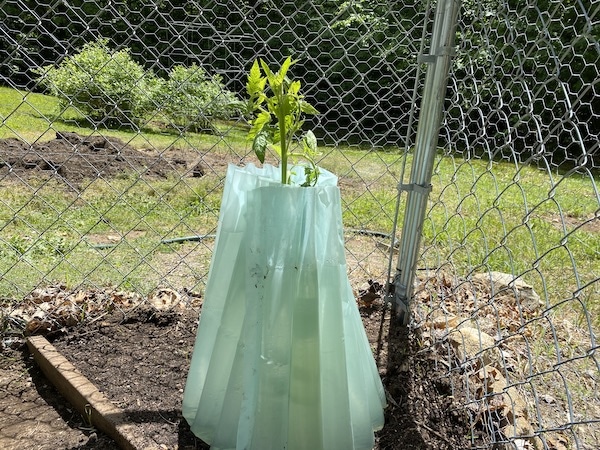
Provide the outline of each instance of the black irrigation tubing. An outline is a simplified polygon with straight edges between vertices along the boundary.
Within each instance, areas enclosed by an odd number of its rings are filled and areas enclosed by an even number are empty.
[[[194,235],[171,238],[161,240],[158,244],[172,244],[196,241],[197,243],[206,239],[215,238],[217,234],[206,234],[204,235]],[[356,234],[385,238],[386,239],[391,239],[391,234],[377,231],[362,229],[346,229],[346,231]],[[116,247],[119,243],[105,243],[103,244],[90,244],[90,247],[96,249],[107,249]]]
[[[371,236],[384,238],[387,239],[391,239],[391,234],[383,232],[364,229],[346,229],[347,232],[351,232],[355,234]]]
[[[167,244],[180,243],[192,241],[196,241],[198,242],[207,239],[216,237],[216,234],[207,234],[205,235],[196,235],[186,236],[174,238],[164,239],[158,242],[161,244]],[[120,243],[105,243],[103,244],[90,244],[90,247],[96,249],[107,249],[116,247]]]
[[[217,234],[208,234],[204,235],[196,235],[179,237],[161,240],[160,243],[163,244],[181,243],[191,241],[202,241],[209,238],[215,238]]]

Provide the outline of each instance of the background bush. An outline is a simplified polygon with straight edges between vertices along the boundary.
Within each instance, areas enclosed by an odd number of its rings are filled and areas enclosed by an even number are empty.
[[[73,106],[93,122],[103,122],[109,126],[138,124],[150,110],[154,110],[154,96],[160,91],[162,82],[152,74],[145,71],[143,67],[133,60],[128,49],[113,51],[107,45],[107,39],[100,39],[96,41],[85,44],[79,53],[64,59],[57,67],[47,66],[38,70],[40,83],[48,89],[50,94],[56,96],[61,102],[62,107]]]
[[[73,105],[91,121],[109,126],[137,125],[157,111],[162,114],[153,116],[166,120],[169,126],[192,131],[212,131],[212,121],[216,119],[228,119],[241,110],[244,104],[231,92],[225,89],[220,75],[209,76],[204,69],[194,63],[189,67],[178,65],[172,69],[167,80],[157,77],[133,60],[128,49],[116,51],[110,50],[107,39],[101,39],[91,43],[85,44],[79,53],[64,59],[57,67],[47,66],[38,70],[39,82],[48,89],[50,94],[60,99],[62,109]]]
[[[189,68],[181,65],[175,66],[169,74],[169,78],[162,86],[159,103],[161,111],[171,124],[191,131],[212,130],[212,120],[219,119],[229,119],[234,115],[239,113],[243,106],[242,102],[236,98],[235,94],[225,89],[220,74],[209,77],[204,69],[194,63]]]

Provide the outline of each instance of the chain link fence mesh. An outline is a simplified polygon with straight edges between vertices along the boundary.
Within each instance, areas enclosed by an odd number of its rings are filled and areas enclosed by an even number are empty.
[[[340,176],[350,281],[358,292],[370,279],[386,283],[399,236],[389,236],[396,218],[397,186],[408,179],[423,83],[420,56],[430,34],[433,3],[373,1],[195,1],[191,2],[0,0],[0,139],[0,291],[4,331],[20,326],[28,298],[36,306],[60,298],[52,320],[63,325],[108,307],[139,301],[191,301],[201,296],[208,271],[226,165],[254,162],[245,135],[248,123],[241,105],[234,113],[220,114],[221,99],[233,95],[244,102],[245,73],[258,55],[274,65],[290,54],[298,59],[293,71],[320,115],[310,119],[322,146],[321,165]],[[473,448],[594,449],[600,447],[600,365],[596,338],[600,325],[600,138],[600,2],[552,1],[464,0],[461,6],[454,59],[414,290],[414,327],[421,330],[424,345],[448,351],[448,375],[457,374],[474,430]],[[161,98],[148,83],[139,93],[146,106],[132,121],[133,109],[96,91],[90,98],[110,107],[99,115],[82,107],[75,97],[60,103],[42,76],[102,37],[109,53],[124,50],[145,71],[136,79],[138,87],[149,73],[169,87]],[[202,97],[182,88],[202,68],[205,72],[194,84],[212,80],[212,96]],[[53,326],[35,308],[30,311],[28,326]],[[89,75],[92,86],[100,85],[106,59]],[[177,67],[193,69],[177,80]]]

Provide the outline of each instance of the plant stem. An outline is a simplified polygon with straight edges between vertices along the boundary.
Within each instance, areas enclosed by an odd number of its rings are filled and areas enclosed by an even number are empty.
[[[286,184],[288,183],[287,176],[287,168],[288,150],[287,133],[285,119],[285,115],[280,108],[278,112],[278,122],[280,134],[281,158],[281,172],[282,176],[281,183]],[[282,105],[283,100],[283,93],[281,92],[279,96],[279,105]]]

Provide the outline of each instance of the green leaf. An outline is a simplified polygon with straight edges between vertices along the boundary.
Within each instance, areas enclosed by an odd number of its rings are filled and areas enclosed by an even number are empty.
[[[254,152],[261,163],[264,163],[268,141],[268,134],[266,131],[262,130],[255,136],[252,147]]]
[[[288,94],[289,94],[297,97],[301,87],[301,82],[299,81],[294,81],[290,83],[289,82],[288,90]]]
[[[247,84],[246,88],[248,93],[251,98],[255,98],[261,96],[259,95],[263,93],[266,81],[266,78],[262,77],[262,76],[258,60],[255,60],[250,70],[248,77]]]
[[[318,115],[319,111],[307,102],[302,100],[301,100],[299,105],[302,112],[306,114],[314,115]]]
[[[274,143],[272,145],[273,150],[281,157],[282,153],[281,146],[278,142],[279,141],[274,141]]]
[[[260,132],[265,131],[269,124],[271,120],[271,116],[269,112],[265,111],[261,111],[255,119],[251,123],[251,128],[248,133],[248,138],[254,140]]]
[[[308,130],[304,137],[304,141],[306,148],[307,151],[313,155],[318,153],[317,141],[316,137],[312,131],[313,130]]]
[[[318,168],[314,167],[306,166],[304,168],[305,177],[305,181],[300,185],[303,187],[310,187],[316,185],[318,179],[319,171],[318,173]]]
[[[263,59],[255,59],[248,76],[247,90],[250,97],[248,112],[253,114],[257,114],[255,119],[250,121],[251,127],[247,137],[253,141],[253,149],[260,161],[264,161],[267,145],[279,154],[281,159],[282,177],[282,182],[287,183],[289,178],[286,174],[288,157],[298,156],[309,161],[311,165],[306,172],[306,185],[314,185],[319,174],[313,158],[317,153],[317,141],[315,136],[311,131],[301,138],[302,152],[296,155],[291,150],[293,144],[304,123],[302,114],[318,114],[317,110],[304,100],[300,92],[301,82],[297,80],[293,80],[287,76],[290,68],[295,62],[288,56],[276,72],[272,71]]]
[[[292,61],[291,56],[288,56],[284,62],[283,62],[281,67],[278,73],[282,80],[285,80],[286,76],[287,73],[289,69],[295,62],[296,61]]]
[[[277,92],[278,88],[283,82],[278,80],[277,74],[273,73],[268,66],[265,61],[261,59],[260,64],[265,75],[269,86],[274,93]]]

